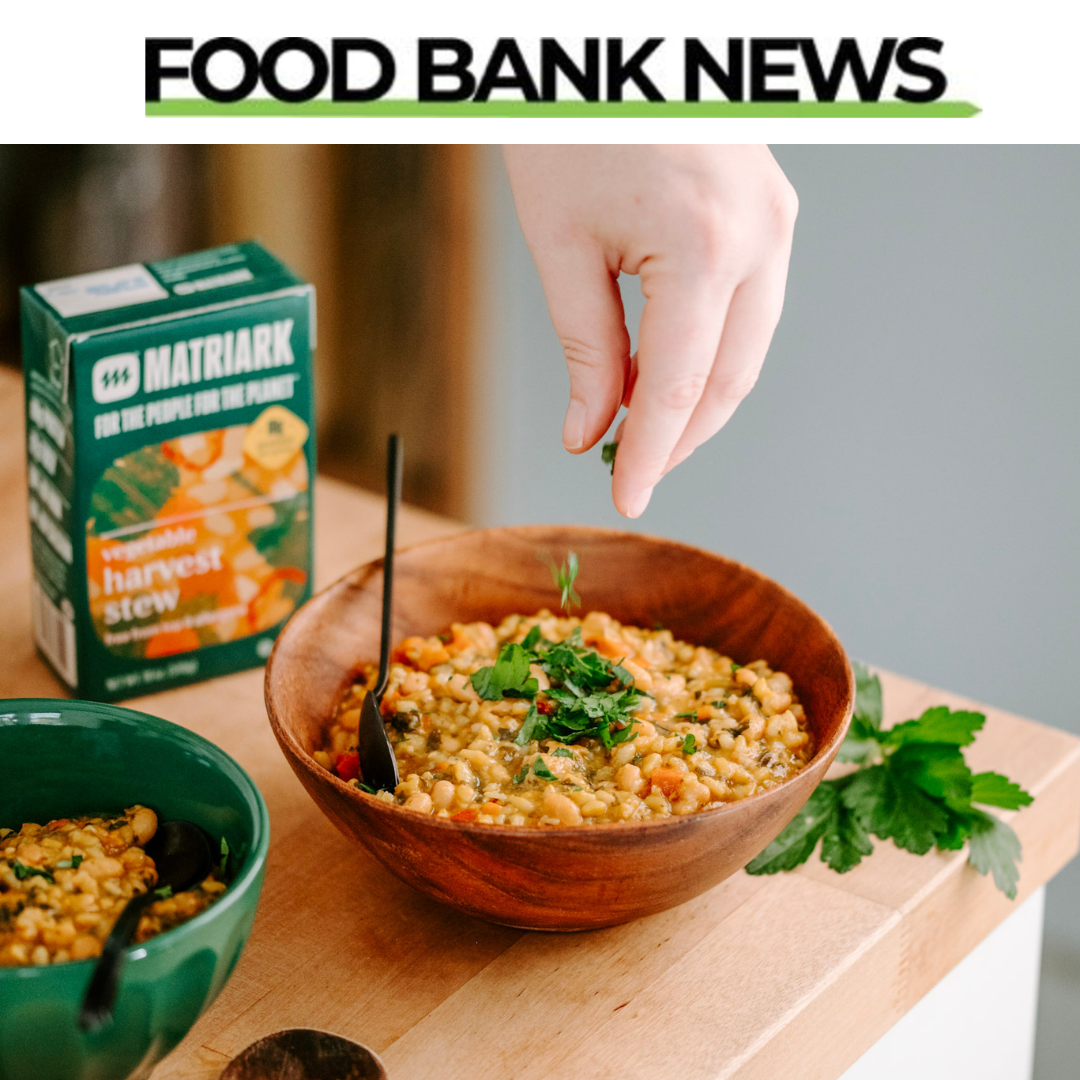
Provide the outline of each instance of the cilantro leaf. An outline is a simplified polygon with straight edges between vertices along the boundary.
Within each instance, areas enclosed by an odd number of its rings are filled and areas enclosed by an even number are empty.
[[[528,775],[530,770],[528,764],[525,763],[519,773],[513,777],[513,783],[518,784],[522,783]]]
[[[166,885],[166,886],[154,890],[154,894],[160,899],[167,899],[172,897],[173,891],[171,886]]]
[[[691,733],[686,736],[683,742],[682,749],[682,753],[686,755],[694,753],[696,748],[696,739],[695,735]]]
[[[541,632],[539,624],[535,624],[526,635],[521,644],[522,648],[530,652],[534,651],[541,640]]]
[[[856,686],[856,693],[854,707],[854,716],[865,723],[873,730],[880,730],[883,716],[882,691],[879,677],[871,674],[865,666],[853,661],[852,665]]]
[[[575,754],[566,746],[560,746],[552,754],[553,757],[563,757],[573,759]]]
[[[530,677],[529,669],[531,658],[529,653],[520,643],[503,644],[494,666],[481,668],[470,676],[471,683],[480,697],[486,700],[499,700],[504,696],[534,696],[539,690],[537,679]]]
[[[997,887],[1010,899],[1015,899],[1019,877],[1018,863],[1022,858],[1020,841],[1012,828],[992,814],[975,811],[972,819],[969,846],[969,862],[981,874],[991,873]]]
[[[975,734],[985,724],[985,716],[979,713],[964,711],[952,711],[946,706],[936,706],[926,710],[919,719],[907,721],[895,726],[886,733],[884,740],[887,745],[898,746],[906,742],[944,743],[959,746],[968,745],[974,741]]]
[[[613,474],[616,456],[619,445],[617,441],[613,441],[602,444],[601,452],[601,459],[603,463],[609,465],[611,473]]]
[[[78,869],[85,857],[76,853],[69,859],[58,861],[55,865],[55,869],[68,868]]]
[[[807,861],[830,824],[835,818],[837,798],[837,790],[834,782],[826,781],[820,784],[794,818],[766,848],[745,867],[748,874],[760,875],[792,870]]]
[[[1011,810],[1018,809],[1033,802],[1033,797],[1017,784],[1010,781],[1003,775],[993,772],[983,772],[972,776],[970,802],[989,805]]]

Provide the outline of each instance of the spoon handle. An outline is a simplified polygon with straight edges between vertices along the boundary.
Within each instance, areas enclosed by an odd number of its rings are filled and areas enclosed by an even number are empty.
[[[132,898],[123,909],[106,940],[102,952],[97,961],[82,1002],[78,1022],[83,1031],[92,1032],[99,1030],[111,1020],[118,989],[120,976],[126,957],[126,950],[136,931],[143,909],[157,898],[153,889]]]
[[[388,681],[392,628],[393,559],[394,553],[397,509],[401,499],[402,468],[401,438],[396,434],[390,434],[388,442],[387,475],[387,505],[386,542],[383,571],[382,611],[379,673],[374,695],[380,701]]]

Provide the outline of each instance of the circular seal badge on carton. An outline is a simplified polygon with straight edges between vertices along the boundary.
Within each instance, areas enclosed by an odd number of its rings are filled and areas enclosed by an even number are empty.
[[[305,422],[282,405],[271,405],[263,411],[249,427],[242,449],[246,455],[264,468],[274,470],[283,468],[302,447],[308,437],[309,429]]]

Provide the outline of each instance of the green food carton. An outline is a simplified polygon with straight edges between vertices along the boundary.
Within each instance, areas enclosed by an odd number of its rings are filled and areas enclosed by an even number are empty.
[[[258,244],[245,242],[145,265],[135,264],[27,287],[21,293],[35,638],[39,650],[60,678],[80,697],[107,700],[133,696],[262,664],[283,621],[310,595],[312,578],[312,504],[315,458],[312,407],[312,353],[315,335],[314,290]]]

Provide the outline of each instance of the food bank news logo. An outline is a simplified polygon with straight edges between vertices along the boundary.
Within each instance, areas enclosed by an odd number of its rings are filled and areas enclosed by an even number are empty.
[[[237,37],[214,37],[201,41],[179,37],[145,39],[145,110],[147,116],[269,116],[854,117],[972,117],[981,110],[969,101],[946,99],[950,82],[943,64],[944,42],[934,37],[864,39],[842,38],[827,45],[810,38],[643,39],[589,38],[573,40],[499,38],[484,48],[455,37],[420,38],[403,48],[365,37],[322,40],[287,36],[259,46]]]

